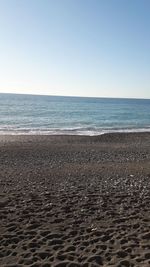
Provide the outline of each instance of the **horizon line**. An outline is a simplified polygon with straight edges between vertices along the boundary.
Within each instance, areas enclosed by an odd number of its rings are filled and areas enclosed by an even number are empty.
[[[0,94],[4,94],[19,95],[23,95],[38,96],[43,96],[58,97],[67,97],[82,98],[97,98],[112,99],[132,99],[139,100],[137,99],[141,100],[139,99],[144,100],[150,100],[150,98],[138,97],[118,97],[120,96],[116,97],[110,96],[111,97],[105,96],[87,96],[71,95],[54,95],[42,94],[34,93],[36,94],[32,93],[19,93],[15,92],[17,93],[13,92],[0,92]]]

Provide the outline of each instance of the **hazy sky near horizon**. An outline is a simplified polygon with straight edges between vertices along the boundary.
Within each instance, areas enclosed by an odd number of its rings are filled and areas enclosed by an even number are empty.
[[[58,95],[92,96],[101,97],[123,97],[150,98],[150,8],[150,0],[49,0],[0,0],[0,92],[41,94]]]

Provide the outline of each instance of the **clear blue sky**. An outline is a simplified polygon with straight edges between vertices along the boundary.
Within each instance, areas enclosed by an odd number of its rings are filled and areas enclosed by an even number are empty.
[[[109,97],[127,97],[150,98],[150,0],[0,0],[0,92],[28,93],[58,95],[71,95]]]

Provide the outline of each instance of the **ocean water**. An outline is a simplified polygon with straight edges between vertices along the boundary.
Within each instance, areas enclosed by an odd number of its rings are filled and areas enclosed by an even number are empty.
[[[150,131],[150,100],[142,99],[126,99],[104,98],[58,97],[60,96],[36,96],[30,95],[8,94],[0,94],[0,134],[46,134],[50,135],[57,134],[88,135],[97,135],[110,132],[139,132]]]

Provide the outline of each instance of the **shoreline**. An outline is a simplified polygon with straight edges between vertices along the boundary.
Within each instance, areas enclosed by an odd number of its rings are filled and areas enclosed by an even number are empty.
[[[60,136],[65,137],[63,136],[70,137],[90,137],[88,138],[99,137],[105,135],[121,135],[119,136],[128,135],[142,135],[149,134],[150,136],[150,131],[140,131],[142,132],[138,131],[133,132],[123,131],[124,132],[118,131],[120,132],[108,132],[93,136],[89,135],[85,135],[69,134],[14,134],[16,133],[12,134],[0,134],[0,136],[13,137],[14,136],[20,136],[24,137],[25,136],[38,136],[36,137],[40,136],[55,137]]]
[[[64,136],[62,135],[71,136],[98,136],[106,134],[118,134],[137,133],[150,133],[150,128],[146,128],[120,129],[116,129],[112,130],[104,129],[99,130],[93,128],[93,130],[89,128],[85,129],[84,131],[82,127],[81,128],[69,129],[39,129],[35,130],[31,129],[21,130],[15,130],[17,131],[13,130],[15,129],[7,131],[3,130],[0,131],[0,136],[3,135],[8,135],[12,136],[16,135],[20,136],[21,135],[25,136],[28,135],[35,135],[40,136],[44,135],[51,136],[58,136],[56,135]]]
[[[61,143],[62,141],[68,143],[73,142],[81,142],[85,143],[89,142],[108,143],[118,142],[118,144],[124,142],[125,142],[125,146],[128,142],[128,141],[136,144],[136,142],[142,142],[142,138],[146,140],[147,144],[145,145],[150,145],[150,132],[134,132],[130,133],[126,132],[127,133],[122,133],[118,132],[120,133],[106,133],[99,135],[94,136],[80,135],[30,135],[0,135],[0,143],[6,141],[8,144],[9,140],[11,142],[18,141],[24,143],[28,142],[28,141],[32,143],[33,141],[36,142],[49,142],[53,141],[56,143]]]
[[[148,267],[150,263],[150,248],[149,244],[150,232],[150,132],[146,133],[116,133],[97,136],[48,136],[26,135],[6,136],[0,135],[0,217],[0,266],[5,267],[13,266],[54,267],[94,267],[103,266],[120,267],[124,266],[131,267]]]

